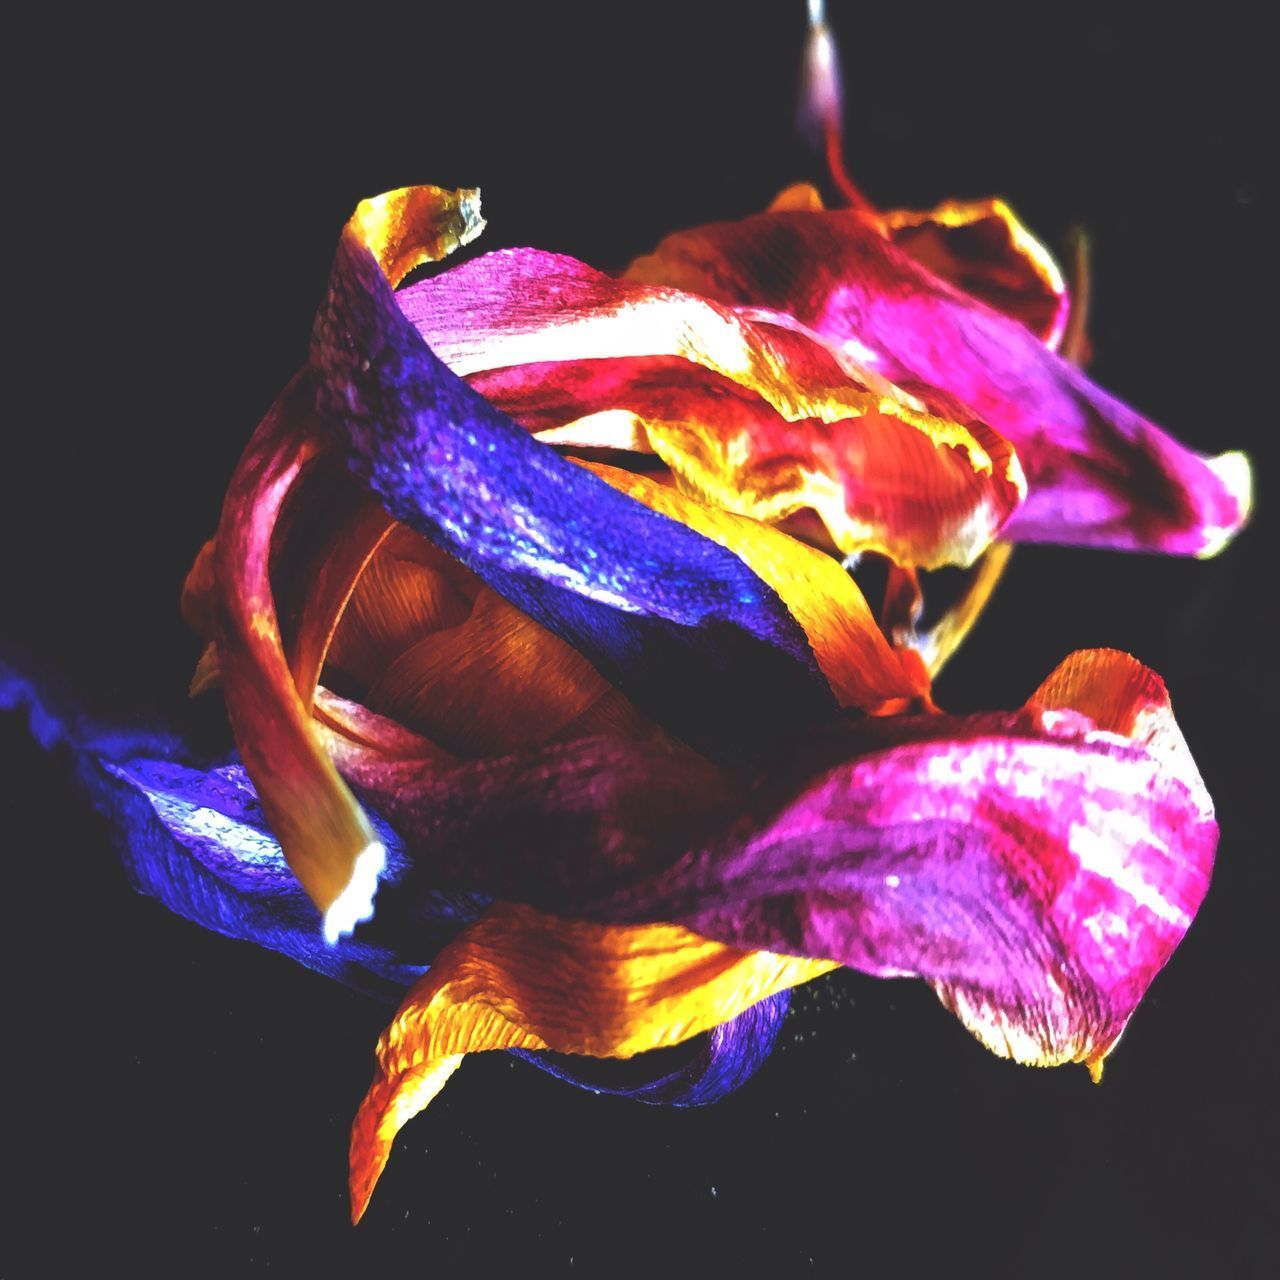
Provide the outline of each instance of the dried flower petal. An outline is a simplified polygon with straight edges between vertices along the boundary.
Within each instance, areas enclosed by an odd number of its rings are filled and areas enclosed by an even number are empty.
[[[816,212],[782,211],[675,233],[628,269],[630,280],[690,290],[725,305],[783,310],[896,383],[918,380],[956,397],[1013,444],[1026,473],[1028,494],[1001,534],[1013,540],[1061,542],[1204,556],[1217,552],[1249,518],[1250,468],[1241,453],[1207,459],[1184,448],[1153,424],[1103,391],[1024,327],[936,276],[884,236],[875,221],[850,211]]]
[[[779,748],[774,758],[735,778],[706,774],[691,786],[687,771],[617,746],[607,767],[586,743],[504,765],[484,778],[425,774],[375,798],[438,881],[454,880],[568,916],[608,922],[674,921],[729,945],[828,958],[879,976],[914,974],[928,978],[990,1049],[1039,1066],[1079,1060],[1096,1069],[1191,922],[1207,887],[1217,835],[1211,804],[1174,722],[1159,677],[1125,654],[1103,650],[1073,654],[1016,715],[897,717],[840,725]],[[575,827],[568,815],[591,812],[602,826]],[[627,799],[649,797],[648,816]],[[524,837],[542,852],[535,858],[523,852]]]
[[[760,519],[780,520],[799,510],[815,510],[843,555],[869,550],[923,566],[971,563],[1022,498],[1022,475],[1008,443],[967,412],[960,420],[901,391],[783,313],[738,313],[688,293],[619,281],[563,256],[531,250],[492,253],[402,291],[396,301],[437,356],[515,418],[556,445],[635,449],[658,453],[685,489],[721,507]]]
[[[443,951],[430,972],[417,984],[379,1041],[377,1074],[353,1124],[351,1147],[352,1221],[361,1218],[400,1128],[432,1100],[467,1053],[503,1048],[552,1049],[601,1057],[623,1057],[682,1042],[733,1017],[768,996],[830,970],[831,963],[737,951],[668,925],[616,927],[558,921],[525,907],[498,904]]]

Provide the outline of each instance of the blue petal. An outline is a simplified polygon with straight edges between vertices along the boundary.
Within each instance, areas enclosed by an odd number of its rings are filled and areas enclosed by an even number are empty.
[[[449,370],[432,352],[398,307],[394,294],[369,252],[348,232],[340,244],[327,295],[316,318],[310,358],[318,412],[339,440],[353,472],[377,494],[392,514],[465,563],[492,587],[571,644],[654,718],[711,755],[738,755],[778,732],[829,714],[835,704],[803,632],[775,592],[729,550],[622,494],[536,440]]]

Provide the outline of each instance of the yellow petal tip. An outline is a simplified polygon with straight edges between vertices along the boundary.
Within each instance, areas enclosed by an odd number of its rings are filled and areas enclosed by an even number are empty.
[[[1220,553],[1250,518],[1253,502],[1253,474],[1250,459],[1244,452],[1236,450],[1206,460],[1206,464],[1222,483],[1236,503],[1239,511],[1238,519],[1231,525],[1219,527],[1207,527],[1204,531],[1205,546],[1196,554],[1198,559],[1208,559]]]

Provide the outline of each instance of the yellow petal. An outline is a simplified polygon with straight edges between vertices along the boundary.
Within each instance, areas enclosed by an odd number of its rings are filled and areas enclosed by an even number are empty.
[[[777,594],[807,635],[819,667],[841,705],[876,711],[895,700],[927,696],[928,683],[916,666],[889,647],[857,585],[834,558],[766,524],[710,506],[646,476],[592,462],[579,463],[643,504],[684,524],[737,554]]]
[[[414,988],[378,1043],[375,1078],[353,1123],[350,1172],[353,1222],[361,1218],[399,1129],[432,1100],[466,1053],[505,1048],[544,1049],[602,1057],[624,1057],[680,1043],[728,1020],[769,995],[821,975],[836,966],[832,962],[737,950],[671,925],[612,926],[561,920],[519,905],[499,903],[443,950],[431,970]]]

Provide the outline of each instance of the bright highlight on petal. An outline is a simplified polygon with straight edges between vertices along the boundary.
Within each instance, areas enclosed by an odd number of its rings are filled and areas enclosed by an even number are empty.
[[[341,937],[353,931],[356,925],[373,917],[373,901],[379,879],[386,865],[386,848],[378,841],[373,841],[362,850],[353,861],[347,885],[326,910],[324,916],[324,937],[331,946]]]
[[[1247,522],[1252,512],[1253,498],[1252,466],[1247,455],[1240,451],[1229,451],[1216,457],[1206,458],[1206,465],[1218,478],[1230,499],[1228,509],[1237,512],[1234,523],[1220,526],[1206,525],[1202,533],[1203,544],[1195,554],[1202,559],[1213,558],[1228,545],[1243,524]]]

